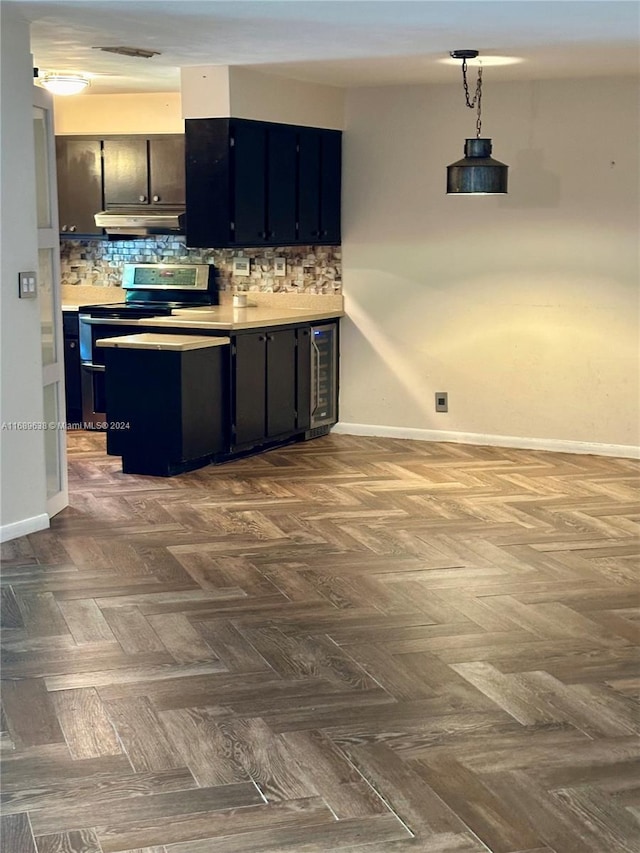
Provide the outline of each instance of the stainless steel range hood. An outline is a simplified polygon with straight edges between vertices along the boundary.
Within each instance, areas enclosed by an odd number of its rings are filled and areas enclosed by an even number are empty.
[[[130,208],[132,209],[111,209],[95,214],[95,225],[102,228],[110,235],[137,236],[183,234],[185,229],[185,214],[184,209],[173,209],[155,210]]]

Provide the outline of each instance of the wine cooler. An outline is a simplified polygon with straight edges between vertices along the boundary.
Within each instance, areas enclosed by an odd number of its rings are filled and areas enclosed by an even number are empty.
[[[311,327],[311,430],[327,425],[337,423],[337,393],[338,371],[337,348],[337,323],[329,323]]]

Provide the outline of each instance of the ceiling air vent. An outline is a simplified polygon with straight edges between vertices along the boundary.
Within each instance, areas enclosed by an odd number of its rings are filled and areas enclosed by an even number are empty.
[[[143,58],[150,58],[156,55],[161,55],[160,51],[149,50],[140,48],[124,46],[95,46],[91,49],[96,49],[125,56]]]

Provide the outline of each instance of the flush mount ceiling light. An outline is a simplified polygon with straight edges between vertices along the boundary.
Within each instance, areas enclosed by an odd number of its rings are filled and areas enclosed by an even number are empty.
[[[39,77],[40,84],[50,92],[56,95],[72,95],[77,94],[85,89],[89,84],[89,79],[82,74],[61,73],[52,72],[46,73]]]
[[[481,138],[482,65],[478,67],[475,95],[470,99],[467,77],[467,60],[477,58],[478,50],[457,50],[450,53],[453,59],[462,60],[462,69],[466,106],[477,111],[476,138],[466,138],[464,150],[465,157],[447,167],[447,194],[472,195],[507,194],[508,166],[491,157],[492,147],[491,138]]]
[[[490,54],[483,54],[482,61],[478,60],[476,64],[480,64],[485,68],[489,67],[513,65],[523,62],[523,57]],[[448,57],[437,60],[440,64],[453,65],[457,64],[459,58],[457,54],[464,53],[478,53],[474,51],[452,51]],[[473,57],[468,57],[472,60],[471,65],[474,65]]]

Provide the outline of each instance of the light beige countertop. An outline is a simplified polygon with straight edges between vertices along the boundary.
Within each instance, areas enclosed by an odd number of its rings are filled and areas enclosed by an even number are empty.
[[[343,307],[318,306],[312,307],[294,307],[259,305],[253,307],[237,308],[224,304],[216,306],[188,309],[174,309],[173,315],[133,320],[123,318],[102,320],[101,325],[123,326],[149,328],[183,330],[191,329],[233,331],[299,323],[316,322],[344,316]]]
[[[163,328],[223,329],[238,330],[320,321],[335,317],[343,316],[343,308],[295,307],[257,305],[244,308],[234,308],[228,304],[198,309],[175,309],[171,317],[161,317],[153,320],[153,325]]]
[[[86,305],[95,305],[116,303],[124,301],[125,293],[121,287],[108,287],[85,285],[62,285],[61,290],[62,311],[77,311],[82,307]]]
[[[174,309],[172,315],[137,320],[121,319],[104,319],[104,325],[120,325],[163,328],[179,330],[186,329],[237,330],[320,321],[344,316],[344,302],[341,294],[330,294],[247,292],[249,306],[235,309],[232,304],[232,292],[220,292],[220,305],[195,308]],[[73,285],[62,285],[62,310],[69,311],[77,310],[84,305],[93,305],[123,302],[126,294],[120,287],[104,287]]]
[[[231,340],[227,337],[220,337],[164,334],[154,333],[142,333],[138,334],[122,336],[114,338],[100,339],[96,342],[96,346],[116,348],[175,351],[181,352],[204,348],[228,345]]]

